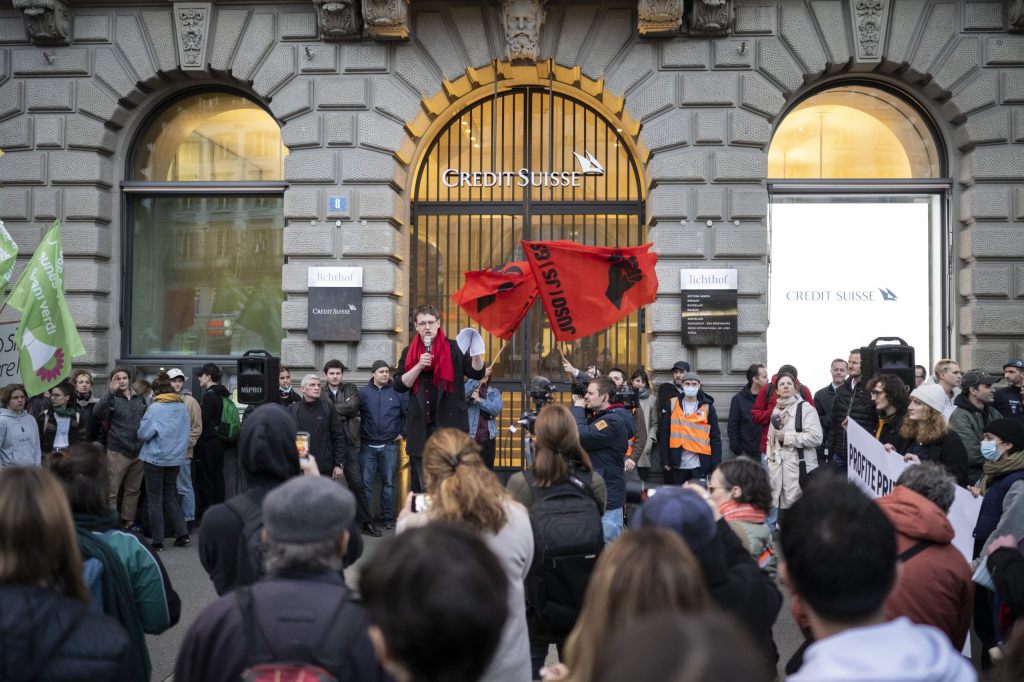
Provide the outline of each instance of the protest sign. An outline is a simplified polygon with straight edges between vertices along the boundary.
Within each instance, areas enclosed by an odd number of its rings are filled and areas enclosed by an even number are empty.
[[[909,466],[898,453],[887,452],[882,444],[851,419],[847,430],[848,450],[848,478],[874,499],[891,493],[900,475]],[[957,486],[953,505],[947,515],[955,533],[952,544],[971,562],[973,552],[973,531],[980,511],[982,498],[974,496],[964,488]]]

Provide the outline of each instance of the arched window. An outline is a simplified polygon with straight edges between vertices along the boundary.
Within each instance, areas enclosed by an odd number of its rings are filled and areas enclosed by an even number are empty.
[[[283,333],[281,326],[283,243],[283,161],[289,150],[282,143],[280,127],[270,114],[254,102],[236,94],[212,91],[188,95],[169,104],[150,120],[136,142],[123,188],[128,198],[128,274],[125,290],[125,310],[129,321],[123,352],[132,357],[165,356],[230,356],[255,347],[279,352]]]
[[[808,97],[787,114],[776,131],[769,149],[769,178],[780,179],[929,179],[942,177],[942,163],[931,128],[917,109],[899,97],[883,89],[864,85],[850,85],[832,88]]]

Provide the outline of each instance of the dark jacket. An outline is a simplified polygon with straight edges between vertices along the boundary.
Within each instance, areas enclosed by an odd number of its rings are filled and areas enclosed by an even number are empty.
[[[361,435],[363,442],[378,444],[392,442],[404,433],[408,403],[408,393],[399,393],[395,389],[393,380],[380,389],[376,386],[371,378],[369,382],[358,390],[360,409]]]
[[[301,396],[293,389],[289,388],[288,392],[283,394],[279,390],[277,396],[277,402],[286,407],[290,406],[292,404],[301,400]]]
[[[238,439],[238,461],[249,489],[240,496],[259,506],[268,492],[281,483],[300,474],[295,438],[296,427],[294,417],[287,408],[266,404],[258,406],[244,422]],[[243,521],[226,503],[210,506],[203,518],[202,531],[199,536],[199,556],[201,564],[209,575],[219,596],[239,586],[239,546],[243,532]],[[346,564],[353,563],[361,556],[363,544],[357,527],[350,535]]]
[[[607,510],[614,510],[623,507],[625,503],[625,474],[624,470],[625,454],[629,440],[634,434],[634,420],[632,414],[620,407],[612,406],[588,417],[583,407],[573,406],[571,410],[578,427],[581,445],[590,457],[594,471],[600,474],[605,481],[607,489]]]
[[[728,422],[728,434],[731,453],[735,455],[743,454],[753,457],[759,457],[761,453],[760,445],[762,430],[761,426],[753,422],[751,412],[756,400],[756,395],[752,393],[749,384],[733,396],[730,407]]]
[[[84,395],[75,392],[72,402],[80,408],[85,425],[86,435],[87,440],[95,442],[106,442],[106,434],[101,420],[96,417],[94,412],[95,406],[99,400],[91,393]]]
[[[37,417],[40,433],[41,453],[48,453],[52,451],[57,431],[57,419],[51,407],[43,410]],[[75,406],[75,413],[71,418],[68,434],[68,447],[78,442],[86,440],[87,428],[81,409]]]
[[[881,430],[877,438],[880,443],[885,444],[891,444],[897,452],[905,453],[911,443],[899,433],[904,421],[907,412],[897,412],[883,423],[883,418],[879,415],[879,424],[881,424]]]
[[[912,453],[916,455],[923,461],[930,461],[942,464],[950,474],[956,478],[957,484],[964,487],[968,486],[968,458],[966,450],[959,436],[954,431],[947,431],[942,440],[931,444],[911,443],[902,454]]]
[[[322,396],[319,400],[311,402],[304,400],[294,403],[288,408],[294,417],[298,431],[304,431],[310,433],[309,450],[316,460],[321,474],[332,474],[334,467],[344,467],[346,436],[341,418],[328,399]]]
[[[341,681],[370,682],[387,679],[375,657],[368,633],[365,610],[357,603],[346,607],[347,618],[359,619],[355,635],[344,649],[336,637],[324,642],[326,633],[340,631],[333,620],[342,601],[350,591],[337,574],[296,575],[268,578],[251,587],[252,606],[256,621],[270,647],[269,660],[273,662],[302,662],[312,664],[327,664],[323,657],[337,661],[337,665],[330,665],[328,671]],[[249,659],[247,633],[249,624],[238,604],[238,590],[222,597],[202,611],[184,638],[175,667],[175,680],[238,680],[245,669],[257,662]],[[323,642],[325,650],[317,650]]]
[[[472,357],[463,354],[454,340],[446,339],[450,348],[454,373],[454,385],[451,393],[438,392],[437,405],[433,406],[433,429],[452,427],[468,432],[468,409],[463,378],[483,379],[486,369],[475,370],[472,365]],[[421,457],[428,435],[428,426],[425,419],[426,409],[426,395],[422,387],[422,382],[433,380],[429,373],[420,373],[419,390],[415,391],[409,401],[406,424],[407,451],[411,457]],[[397,365],[398,369],[393,381],[395,389],[399,394],[414,390],[402,382],[408,350],[408,346],[402,352]]]
[[[955,408],[948,421],[949,428],[958,435],[968,455],[969,481],[974,484],[981,476],[985,460],[980,453],[980,445],[985,427],[992,421],[1002,416],[992,405],[986,405],[980,410],[973,405],[965,394],[961,392],[954,400]]]
[[[322,390],[322,396],[333,405],[341,420],[348,446],[358,447],[361,438],[360,417],[360,400],[359,389],[354,383],[341,383],[338,388],[337,395],[333,394],[329,386],[325,384]]]
[[[1004,417],[1015,417],[1024,421],[1024,389],[1011,386],[1006,386],[995,391],[993,407]]]
[[[731,614],[747,627],[748,631],[773,663],[777,660],[778,656],[772,637],[772,630],[782,604],[783,598],[772,577],[758,567],[736,534],[723,518],[716,522],[716,536],[711,542],[694,552],[707,582],[712,602],[719,608]]]
[[[90,611],[85,605],[54,590],[25,585],[2,585],[0,589],[0,680],[29,679],[40,682],[128,682],[136,679],[129,638],[119,624],[111,618]]]
[[[108,423],[107,442],[108,449],[129,457],[137,457],[143,444],[137,433],[147,406],[142,397],[132,391],[130,398],[122,393],[108,393],[98,401],[93,409],[95,417]]]
[[[201,403],[201,408],[203,428],[198,442],[217,440],[216,428],[221,422],[221,417],[223,410],[223,399],[230,398],[230,393],[226,387],[220,384],[214,384],[203,393]]]
[[[830,428],[829,452],[834,461],[845,463],[847,458],[847,433],[841,424],[848,417],[873,435],[877,428],[877,411],[866,387],[866,381],[862,380],[853,385],[853,377],[848,377],[837,390],[831,411]]]
[[[699,455],[699,459],[702,476],[708,477],[721,462],[722,456],[722,446],[720,429],[717,413],[714,406],[714,398],[700,391],[697,397],[697,405],[708,405],[708,412],[710,456]],[[659,448],[661,460],[664,467],[677,467],[681,464],[683,449],[670,447],[670,431],[672,411],[671,401],[666,409],[662,410],[659,426]]]
[[[657,406],[659,415],[667,408],[669,403],[672,398],[683,398],[683,391],[671,381],[667,381],[660,384],[657,391]]]
[[[988,556],[987,562],[998,596],[1002,604],[1010,610],[1015,619],[1019,619],[1024,613],[1024,557],[1018,548],[1000,548]]]
[[[813,401],[818,413],[820,423],[822,427],[823,436],[822,445],[817,448],[819,456],[821,462],[831,438],[831,412],[834,402],[837,390],[831,383],[815,392],[813,396]]]

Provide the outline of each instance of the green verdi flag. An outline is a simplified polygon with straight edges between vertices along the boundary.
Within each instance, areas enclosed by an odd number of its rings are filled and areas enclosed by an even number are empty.
[[[70,359],[86,353],[63,296],[63,255],[60,222],[55,221],[12,290],[7,304],[23,313],[15,338],[18,344],[22,379],[29,396],[37,395],[57,384],[69,375],[71,367]]]
[[[18,252],[18,247],[1,220],[0,220],[0,277],[5,282],[0,287],[4,286],[11,279]]]

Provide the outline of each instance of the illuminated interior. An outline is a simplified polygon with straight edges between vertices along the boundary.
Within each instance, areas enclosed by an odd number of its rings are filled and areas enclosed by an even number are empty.
[[[283,160],[289,151],[282,143],[280,128],[274,119],[255,103],[241,96],[225,93],[203,93],[178,100],[158,115],[141,140],[136,152],[133,179],[145,181],[170,182],[209,181],[216,182],[239,181],[269,181],[283,179]]]
[[[883,90],[867,86],[842,86],[813,95],[796,106],[779,125],[769,149],[769,177],[776,179],[917,179],[942,177],[941,160],[932,133],[920,113],[900,98]]]

